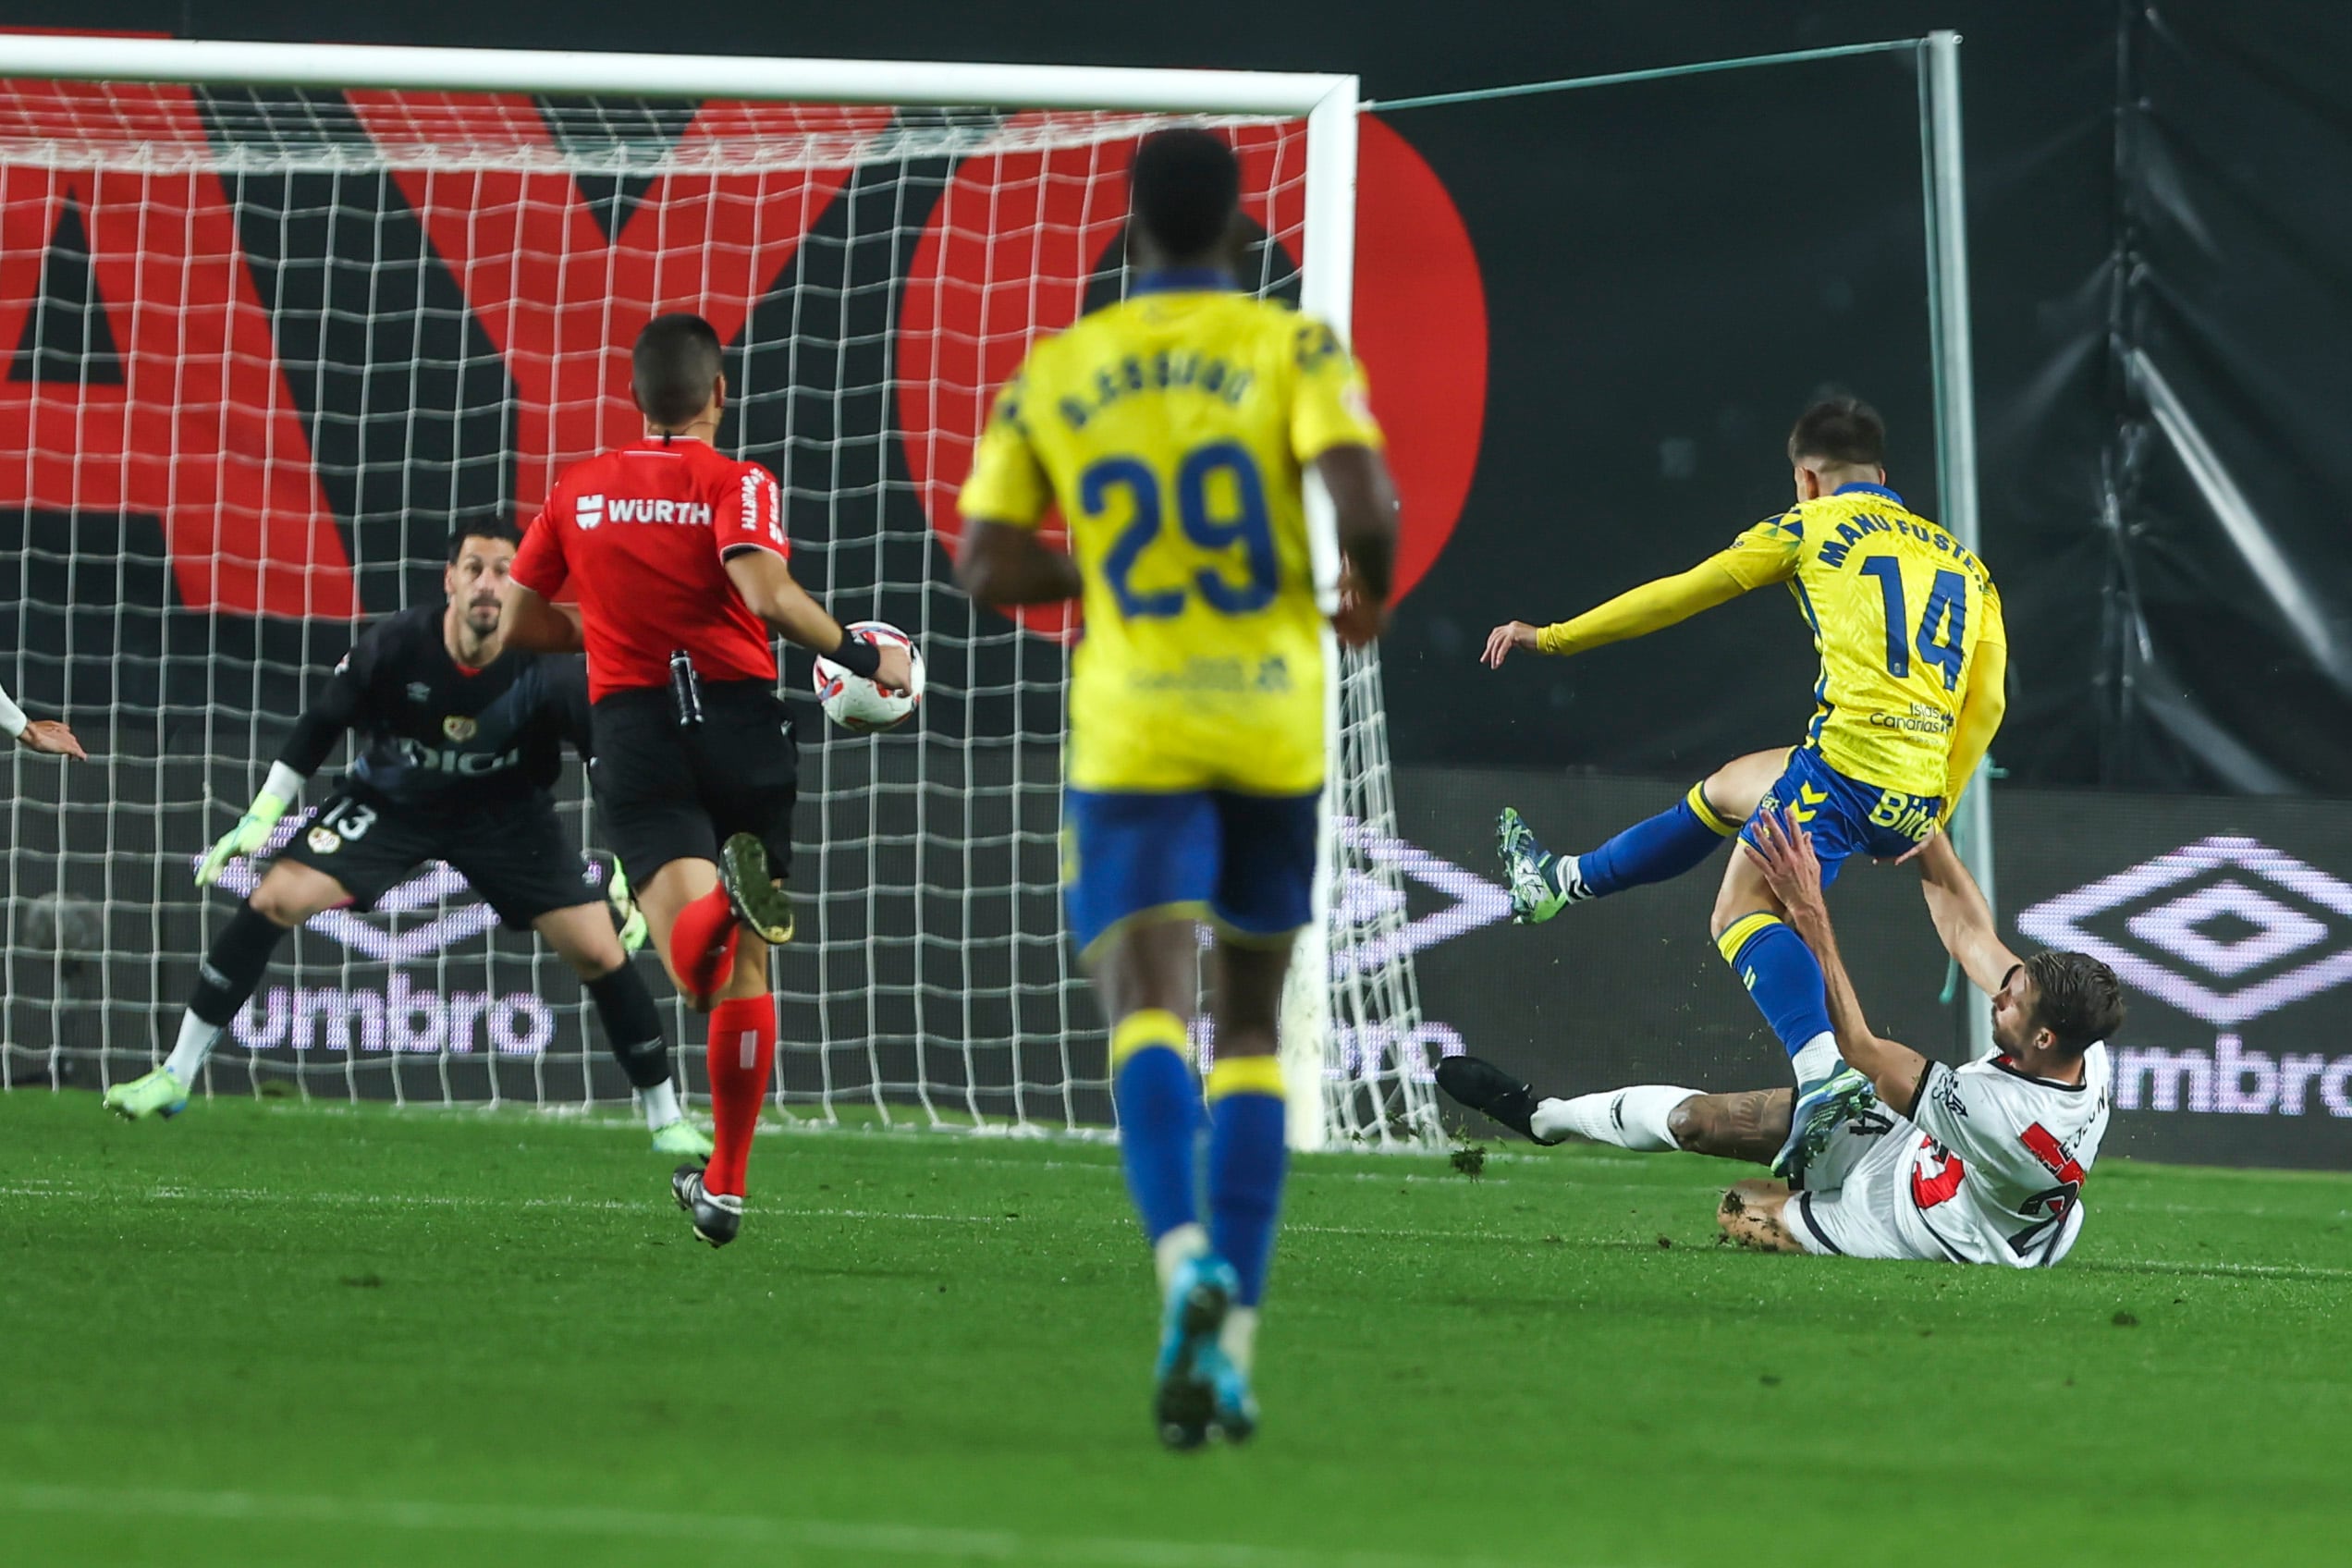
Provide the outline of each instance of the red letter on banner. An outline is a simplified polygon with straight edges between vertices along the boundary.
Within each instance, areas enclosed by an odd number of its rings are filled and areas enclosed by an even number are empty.
[[[61,128],[87,127],[92,144],[119,153],[127,130],[162,151],[165,169],[31,165],[0,165],[0,354],[26,342],[47,251],[69,202],[88,228],[92,300],[120,353],[120,383],[0,379],[0,507],[153,514],[161,519],[180,595],[190,608],[349,619],[358,612],[347,554],[313,472],[308,438],[277,362],[273,329],[251,282],[228,199],[211,165],[204,132],[185,88],[16,82],[0,111],[0,138],[55,137]]]
[[[890,122],[888,109],[819,110],[706,104],[615,238],[608,241],[574,180],[553,135],[530,98],[489,97],[405,104],[387,93],[351,93],[351,105],[381,146],[414,142],[423,131],[513,155],[518,168],[395,169],[394,177],[505,362],[522,401],[516,434],[518,505],[525,514],[536,508],[561,466],[638,438],[643,425],[630,398],[630,352],[636,334],[656,312],[695,310],[729,343],[791,259],[809,227],[848,177],[848,167],[725,170],[715,143],[731,138],[880,129]]]

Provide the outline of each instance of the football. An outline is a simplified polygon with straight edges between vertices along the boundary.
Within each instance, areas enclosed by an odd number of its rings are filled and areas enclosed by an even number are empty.
[[[900,694],[885,693],[875,682],[852,674],[823,655],[815,660],[814,685],[826,715],[836,724],[857,733],[873,733],[894,729],[907,720],[919,705],[925,684],[925,666],[920,651],[903,631],[886,622],[868,620],[851,623],[849,630],[876,643],[894,643],[908,649],[912,668],[910,691]]]

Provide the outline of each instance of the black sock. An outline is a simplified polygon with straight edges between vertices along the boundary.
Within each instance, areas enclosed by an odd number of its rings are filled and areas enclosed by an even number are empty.
[[[644,1090],[670,1081],[670,1067],[667,1043],[656,1005],[640,974],[626,961],[618,970],[585,982],[585,987],[597,1010],[610,1049],[634,1088]]]
[[[200,966],[199,979],[188,1011],[205,1023],[225,1028],[256,989],[275,950],[288,932],[246,903],[215,939]]]

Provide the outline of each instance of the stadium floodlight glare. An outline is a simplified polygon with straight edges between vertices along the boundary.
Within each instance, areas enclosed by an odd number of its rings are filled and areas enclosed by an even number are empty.
[[[1066,954],[1055,887],[1066,626],[974,610],[946,582],[953,494],[990,393],[1033,340],[1121,290],[1123,146],[1171,120],[1222,127],[1243,153],[1246,210],[1267,232],[1245,283],[1349,327],[1354,283],[1357,84],[1354,76],[11,36],[0,41],[0,203],[9,251],[43,261],[0,423],[0,480],[26,521],[11,687],[59,697],[105,760],[71,776],[11,765],[10,886],[97,899],[105,948],[93,966],[10,925],[0,1084],[116,1077],[147,1066],[224,904],[191,888],[186,868],[265,770],[288,721],[365,617],[435,595],[445,532],[469,516],[530,514],[558,469],[634,432],[626,398],[627,341],[656,310],[701,309],[730,344],[729,446],[782,476],[799,568],[843,619],[888,619],[923,640],[933,680],[919,725],[873,741],[825,734],[811,706],[803,733],[804,945],[784,957],[779,1105],[795,1119],[1074,1132],[1109,1119],[1103,1032]],[[1326,865],[1283,1029],[1295,1144],[1417,1142],[1435,1135],[1401,885],[1360,843],[1394,830],[1377,660],[1334,650]],[[521,1069],[451,1025],[438,1052],[275,1048],[264,1072],[312,1094],[581,1103],[626,1092],[594,1074],[574,983],[549,957],[478,936],[432,951],[305,939],[302,983],[361,1016],[424,995],[541,994],[562,1026]],[[1331,593],[1338,549],[1318,497],[1314,560]],[[359,1037],[289,1013],[286,1040]],[[595,842],[593,810],[574,779],[565,807]]]

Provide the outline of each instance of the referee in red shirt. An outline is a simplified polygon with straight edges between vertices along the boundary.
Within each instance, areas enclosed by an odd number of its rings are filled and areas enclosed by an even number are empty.
[[[634,882],[653,941],[689,1006],[710,1014],[708,1059],[716,1149],[705,1167],[680,1166],[672,1188],[703,1240],[722,1246],[740,1231],[748,1147],[773,1068],[777,1019],[767,982],[767,949],[792,935],[791,903],[781,884],[790,864],[797,761],[769,630],[891,690],[904,691],[912,673],[907,651],[853,638],[791,579],[778,480],[758,464],[724,459],[712,448],[727,394],[717,332],[698,314],[657,316],[635,339],[632,396],[644,419],[645,438],[572,466],[553,487],[514,561],[511,646],[587,653],[595,757],[591,769],[602,832]],[[569,583],[580,601],[576,617],[551,602]]]

